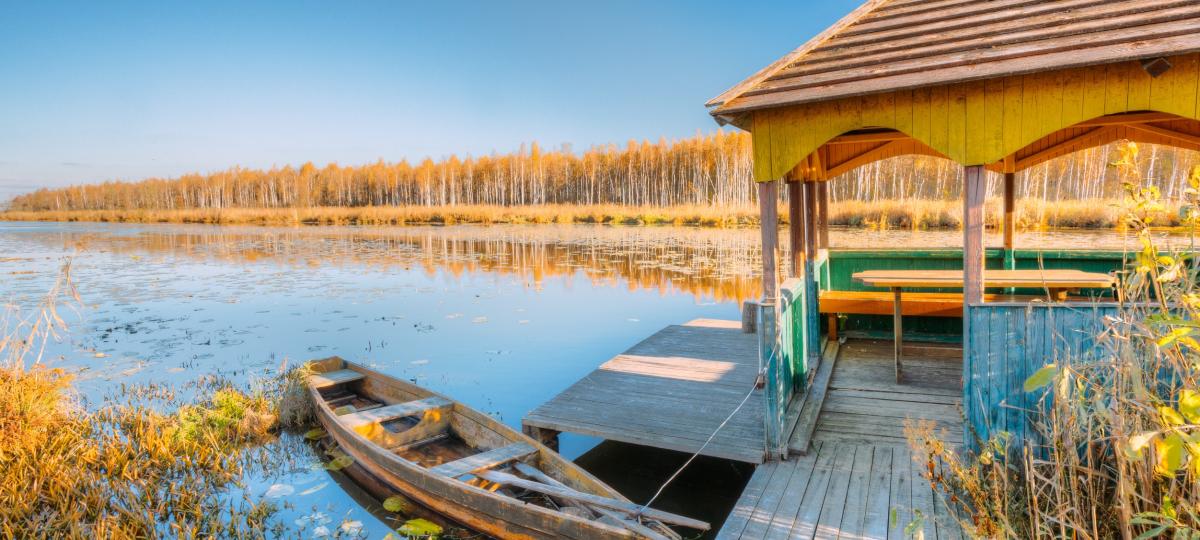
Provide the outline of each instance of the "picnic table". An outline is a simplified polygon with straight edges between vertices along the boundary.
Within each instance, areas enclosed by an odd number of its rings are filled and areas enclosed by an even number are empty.
[[[962,289],[964,285],[964,274],[962,270],[869,270],[852,274],[852,280],[867,286],[889,288],[893,292],[894,352],[896,379],[900,382],[902,349],[902,314],[901,306],[903,289]],[[1115,283],[1115,277],[1106,274],[1070,269],[1036,269],[1032,270],[984,270],[984,288],[1033,288],[1047,290],[1050,300],[1059,301],[1066,300],[1068,292],[1092,288],[1111,288]]]

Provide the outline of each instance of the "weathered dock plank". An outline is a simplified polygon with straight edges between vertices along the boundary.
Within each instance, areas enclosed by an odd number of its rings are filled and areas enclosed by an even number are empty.
[[[904,538],[904,528],[919,518],[919,529],[926,539],[957,539],[964,536],[947,505],[920,474],[926,469],[923,459],[909,448],[903,431],[906,419],[933,421],[949,444],[956,446],[962,442],[961,397],[961,348],[934,346],[906,348],[906,380],[897,385],[892,369],[890,345],[886,342],[851,341],[841,346],[808,453],[782,462],[767,463],[758,467],[718,537],[722,539],[777,539],[850,538],[875,539]]]
[[[697,319],[686,324],[667,327],[605,363],[561,393],[529,413],[522,421],[527,429],[555,432],[570,432],[635,444],[686,452],[698,451],[712,433],[753,388],[758,368],[756,335],[742,333],[740,322],[705,319]],[[762,391],[755,391],[743,407],[702,451],[703,455],[761,464],[765,453]]]

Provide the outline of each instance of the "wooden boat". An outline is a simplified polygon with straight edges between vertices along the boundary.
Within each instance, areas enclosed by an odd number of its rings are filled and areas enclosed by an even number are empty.
[[[308,385],[322,426],[349,457],[379,480],[420,503],[468,527],[502,539],[606,539],[651,538],[657,540],[681,538],[665,523],[708,531],[707,523],[634,504],[587,472],[536,441],[478,411],[417,386],[336,357],[310,362]]]

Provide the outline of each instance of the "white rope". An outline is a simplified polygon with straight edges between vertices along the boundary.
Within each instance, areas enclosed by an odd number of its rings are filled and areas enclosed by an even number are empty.
[[[730,413],[712,433],[699,449],[677,470],[665,481],[651,498],[637,512],[634,517],[640,516],[662,493],[669,484],[690,465],[693,460],[700,455],[703,450],[708,446],[718,433],[737,413],[745,404],[758,388],[757,378],[750,390],[734,410]]]

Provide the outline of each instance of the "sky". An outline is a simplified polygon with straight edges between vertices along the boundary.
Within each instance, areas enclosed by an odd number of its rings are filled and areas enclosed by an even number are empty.
[[[69,2],[0,0],[0,201],[40,187],[209,172],[239,166],[259,168],[309,162],[350,164],[510,152],[531,141],[553,149],[567,143],[577,151],[598,144],[685,137],[717,129],[703,103],[795,48],[854,8],[858,0],[722,1],[696,0],[517,1],[193,2]]]

